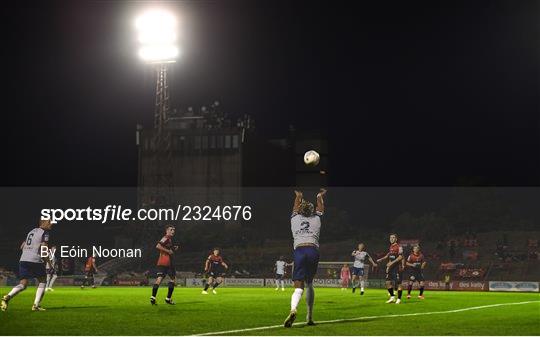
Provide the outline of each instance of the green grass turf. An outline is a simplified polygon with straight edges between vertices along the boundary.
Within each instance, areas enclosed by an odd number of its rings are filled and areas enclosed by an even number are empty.
[[[113,287],[81,290],[75,287],[57,287],[55,292],[47,293],[41,305],[48,310],[46,312],[30,312],[36,288],[29,288],[11,301],[7,312],[0,312],[0,335],[181,335],[249,328],[282,324],[289,310],[292,288],[284,292],[258,288],[218,288],[219,295],[201,295],[198,288],[176,288],[173,298],[178,302],[174,307],[164,304],[165,288],[160,288],[157,306],[150,306],[149,301],[151,287]],[[540,295],[535,293],[443,292],[426,291],[426,299],[422,301],[415,296],[399,305],[385,303],[387,296],[384,290],[368,289],[364,296],[339,289],[316,288],[314,319],[318,321],[395,314],[403,314],[442,311],[493,304],[532,301],[538,302],[519,305],[494,307],[462,312],[408,317],[374,318],[353,322],[324,323],[313,326],[297,325],[290,329],[278,328],[232,333],[236,335],[540,335]],[[304,322],[306,309],[302,298],[297,322]],[[0,288],[0,294],[4,294],[10,289]]]

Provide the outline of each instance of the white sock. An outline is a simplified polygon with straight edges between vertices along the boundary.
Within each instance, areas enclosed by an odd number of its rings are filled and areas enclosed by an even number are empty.
[[[280,281],[276,279],[275,281],[276,285],[276,289],[279,288]]]
[[[26,287],[20,284],[16,286],[8,293],[8,296],[11,298],[18,294],[20,292],[26,289]]]
[[[364,290],[364,280],[360,281],[361,292],[362,291]]]
[[[35,306],[39,306],[40,303],[43,297],[45,290],[45,283],[39,283],[37,288],[36,293],[34,304]]]
[[[51,279],[51,275],[49,274],[47,274],[46,288],[49,288],[49,284]]]
[[[299,303],[302,296],[303,290],[304,289],[299,288],[295,288],[295,289],[291,297],[291,311],[296,311],[298,304]]]
[[[49,284],[49,288],[52,288],[54,283],[58,276],[55,274],[54,273]]]
[[[281,288],[284,288],[284,280],[281,280]]]
[[[310,321],[312,320],[313,307],[314,303],[314,290],[313,285],[312,283],[308,283],[306,289],[306,293],[307,313],[307,320]]]

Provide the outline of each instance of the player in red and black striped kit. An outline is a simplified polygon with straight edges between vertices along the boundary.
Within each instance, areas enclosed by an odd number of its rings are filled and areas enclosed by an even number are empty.
[[[96,260],[94,255],[91,255],[93,256],[87,258],[87,260],[85,264],[84,273],[85,271],[85,277],[81,286],[81,289],[84,289],[85,286],[89,286],[89,284],[92,288],[96,288],[95,284],[94,275],[94,274],[99,272],[96,265]]]
[[[389,238],[390,243],[389,252],[383,257],[377,260],[377,264],[378,263],[386,259],[388,259],[386,267],[386,284],[388,291],[391,297],[386,303],[391,303],[395,302],[397,304],[401,303],[402,289],[402,274],[400,270],[400,266],[402,265],[403,255],[403,249],[397,242],[398,239],[397,234],[391,234]],[[398,297],[396,301],[394,294],[394,287],[397,287],[398,293]]]
[[[162,281],[165,276],[169,276],[170,281],[168,283],[168,292],[165,301],[166,303],[171,305],[175,304],[171,299],[176,282],[176,273],[174,265],[172,261],[172,254],[180,248],[172,243],[172,238],[175,233],[175,226],[166,226],[165,236],[157,243],[156,247],[160,253],[157,263],[157,278],[153,287],[150,302],[152,305],[156,305],[156,298],[157,292]]]
[[[205,263],[205,272],[208,277],[207,281],[201,294],[207,294],[207,291],[210,285],[212,286],[212,293],[217,294],[215,289],[223,282],[223,278],[227,269],[228,269],[228,265],[224,262],[222,257],[221,257],[219,248],[214,248],[213,253],[209,255]]]
[[[410,299],[410,295],[412,288],[414,282],[419,282],[419,287],[420,293],[418,298],[425,299],[423,294],[424,290],[424,280],[423,271],[425,267],[426,263],[423,254],[422,254],[418,245],[413,246],[413,252],[409,255],[406,261],[406,265],[410,272],[409,278],[407,299]]]

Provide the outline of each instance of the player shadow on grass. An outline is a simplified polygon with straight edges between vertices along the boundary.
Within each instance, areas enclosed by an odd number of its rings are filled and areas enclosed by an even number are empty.
[[[407,300],[406,304],[401,304],[397,306],[394,304],[388,304],[387,307],[389,309],[396,307],[400,308],[406,305],[407,306],[411,305],[422,304],[422,302],[420,301],[415,301]],[[339,308],[343,310],[348,309],[359,309],[361,305],[352,305],[350,306],[342,306]],[[376,304],[365,304],[362,308],[362,309],[371,308],[375,308],[380,307]]]
[[[321,321],[323,322],[317,322],[315,319],[315,326],[322,325],[336,324],[356,322],[370,322],[379,320],[383,319],[387,319],[384,317],[368,317],[360,319],[354,318],[348,318],[350,319],[345,318],[341,320],[337,321],[329,322]],[[305,322],[294,323],[293,326],[295,328],[307,328],[311,327]],[[412,301],[407,303],[407,305],[415,304],[419,304],[422,302],[418,301]],[[348,307],[342,307],[342,309],[350,309],[359,308],[356,306],[352,306]],[[389,315],[393,315],[390,313],[386,314]]]
[[[383,318],[367,318],[365,319],[344,319],[343,321],[331,322],[320,322],[320,323],[315,320],[315,324],[314,326],[310,326],[305,322],[294,324],[293,323],[293,328],[302,328],[300,329],[307,328],[311,328],[324,325],[338,324],[356,322],[368,322],[380,320]]]

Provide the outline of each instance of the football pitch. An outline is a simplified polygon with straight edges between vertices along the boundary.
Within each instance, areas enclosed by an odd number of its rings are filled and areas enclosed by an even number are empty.
[[[113,287],[81,290],[75,287],[59,287],[45,295],[42,306],[48,310],[44,312],[30,312],[36,288],[31,287],[11,300],[8,311],[0,313],[0,335],[190,335],[195,334],[218,335],[540,335],[540,295],[536,293],[442,292],[426,291],[426,300],[416,298],[417,291],[409,301],[404,297],[402,304],[386,304],[387,294],[385,290],[368,289],[363,296],[333,288],[316,288],[314,316],[315,326],[305,326],[305,298],[301,302],[295,326],[288,329],[281,327],[290,307],[291,287],[282,292],[264,288],[218,288],[218,294],[201,295],[199,288],[176,288],[173,297],[177,304],[173,306],[163,303],[167,288],[160,288],[157,306],[151,306],[149,300],[151,287]],[[9,288],[3,287],[0,291],[2,295],[8,292]]]

